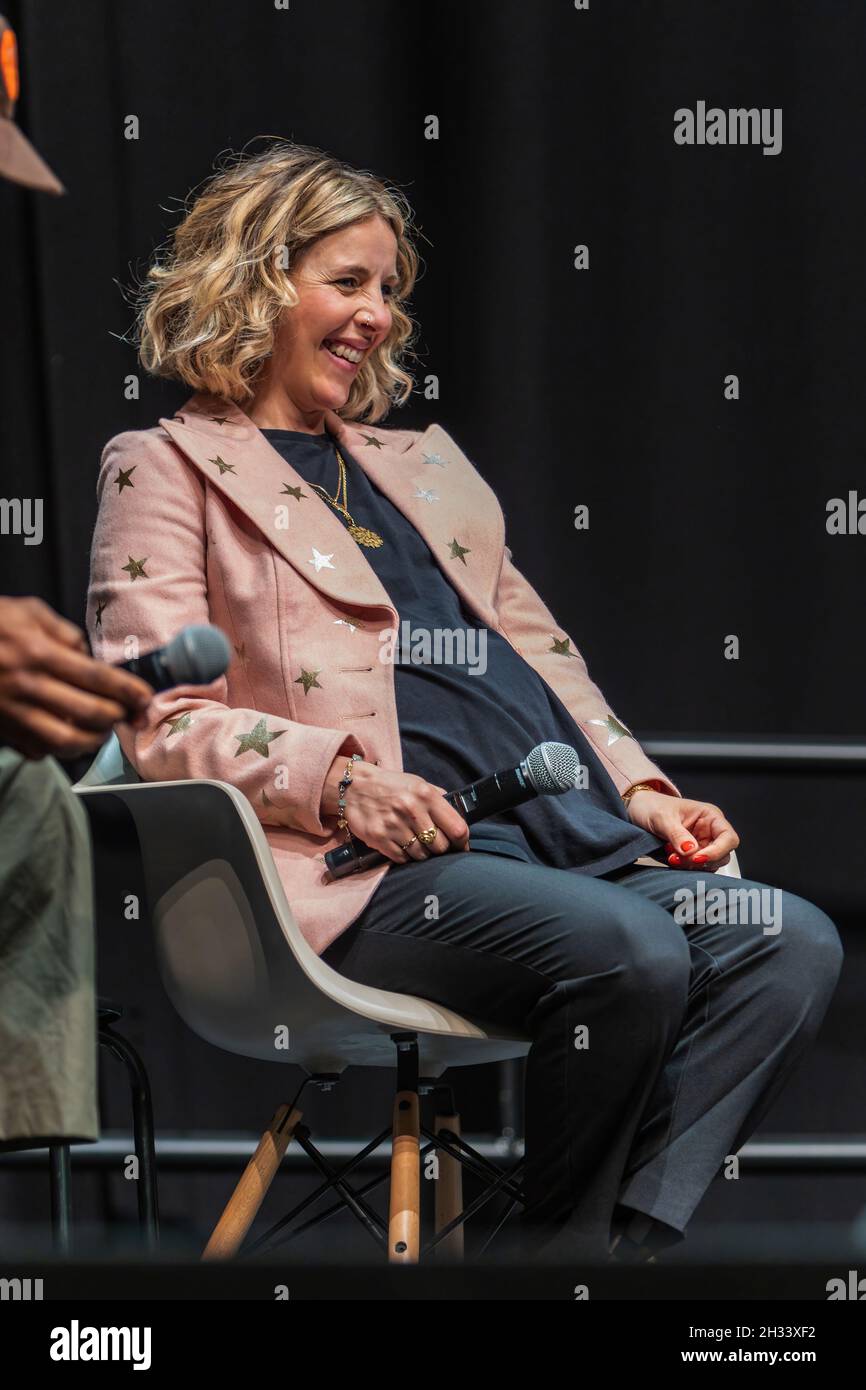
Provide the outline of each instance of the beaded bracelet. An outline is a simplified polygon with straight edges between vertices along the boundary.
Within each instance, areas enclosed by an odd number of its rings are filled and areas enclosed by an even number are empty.
[[[338,828],[347,830],[347,839],[351,837],[352,833],[348,826],[345,811],[345,791],[352,781],[352,766],[354,761],[364,759],[360,753],[353,753],[348,760],[344,775],[339,784],[338,817]]]

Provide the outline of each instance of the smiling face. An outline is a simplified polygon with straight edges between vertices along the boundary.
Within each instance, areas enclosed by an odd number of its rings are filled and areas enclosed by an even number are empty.
[[[353,381],[363,361],[387,338],[392,322],[390,302],[398,280],[396,268],[397,240],[387,221],[377,216],[321,238],[298,262],[290,273],[300,299],[297,305],[285,312],[276,334],[272,357],[249,414],[261,427],[292,428],[320,432],[325,409],[337,410],[346,404]]]

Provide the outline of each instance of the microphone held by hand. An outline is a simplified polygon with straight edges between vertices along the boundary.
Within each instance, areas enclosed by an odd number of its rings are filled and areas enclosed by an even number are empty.
[[[570,745],[554,742],[545,742],[535,746],[518,765],[485,777],[459,790],[446,793],[444,797],[462,816],[468,825],[489,816],[507,811],[540,794],[558,795],[576,788],[581,765],[577,751]],[[383,861],[387,856],[352,837],[347,843],[325,853],[324,859],[332,878],[337,879],[352,873],[362,871]]]
[[[116,665],[148,682],[156,692],[167,690],[181,685],[208,685],[226,671],[230,660],[231,652],[227,636],[218,628],[211,625],[194,625],[184,628],[165,646],[133,659]]]

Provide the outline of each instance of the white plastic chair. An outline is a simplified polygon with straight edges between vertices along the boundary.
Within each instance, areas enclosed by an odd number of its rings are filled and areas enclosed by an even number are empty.
[[[135,834],[161,977],[171,1001],[189,1027],[208,1042],[240,1055],[299,1065],[317,1084],[330,1086],[349,1065],[399,1067],[393,1123],[374,1144],[392,1137],[391,1212],[387,1236],[380,1219],[337,1173],[319,1191],[334,1187],[394,1261],[419,1259],[421,1133],[440,1149],[436,1233],[456,1222],[441,1244],[451,1254],[462,1253],[460,1163],[486,1169],[495,1189],[521,1200],[513,1178],[463,1148],[450,1088],[440,1088],[448,1103],[440,1108],[433,1135],[419,1126],[418,1077],[436,1079],[447,1067],[496,1062],[525,1055],[532,1042],[527,1034],[461,1015],[437,1003],[360,984],[336,972],[316,955],[301,933],[285,895],[264,831],[247,798],[228,783],[203,779],[163,782],[126,781],[134,774],[113,734],[75,789],[89,811],[95,847],[124,825]],[[328,1163],[313,1147],[295,1104],[278,1108],[208,1244],[206,1258],[222,1258],[238,1252],[293,1134],[324,1171]],[[97,871],[96,888],[98,912],[101,882]],[[288,1030],[288,1047],[276,1045]]]
[[[288,903],[263,828],[246,797],[227,782],[205,779],[142,783],[113,734],[74,789],[88,809],[96,847],[123,826],[135,836],[162,981],[176,1010],[192,1030],[208,1042],[240,1055],[298,1065],[307,1073],[305,1081],[329,1087],[349,1065],[398,1067],[392,1123],[363,1154],[392,1137],[389,1228],[344,1179],[359,1157],[336,1174],[314,1147],[295,1102],[279,1107],[205,1248],[204,1258],[225,1258],[238,1252],[293,1135],[326,1176],[316,1196],[333,1189],[394,1261],[416,1262],[420,1256],[420,1171],[422,1135],[439,1150],[439,1176],[436,1186],[436,1237],[429,1247],[458,1257],[463,1251],[463,1221],[498,1191],[510,1199],[506,1216],[522,1196],[515,1180],[522,1163],[506,1174],[463,1144],[450,1088],[429,1085],[448,1067],[498,1062],[526,1055],[532,1042],[528,1035],[475,1018],[466,1018],[435,1002],[364,985],[339,974],[316,955],[301,933]],[[462,1210],[461,1164],[471,1167],[489,1186],[468,1212]],[[419,1076],[422,1091],[434,1089],[443,1097],[432,1133],[419,1124]],[[735,857],[719,873],[740,877]],[[97,911],[101,880],[96,874]],[[282,1230],[295,1211],[278,1224]]]

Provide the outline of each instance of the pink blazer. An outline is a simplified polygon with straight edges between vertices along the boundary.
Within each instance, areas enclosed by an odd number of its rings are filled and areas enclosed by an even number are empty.
[[[399,615],[383,585],[338,516],[276,451],[238,405],[199,394],[154,428],[117,434],[104,448],[98,482],[99,511],[93,538],[87,624],[94,654],[113,662],[166,643],[186,624],[212,622],[227,632],[235,653],[226,675],[206,687],[183,686],[154,698],[146,729],[120,729],[122,750],[144,780],[207,778],[228,782],[244,792],[262,823],[290,904],[304,935],[318,955],[360,914],[391,863],[329,882],[322,854],[345,839],[333,816],[320,816],[322,785],[335,756],[357,752],[386,769],[403,770],[391,662],[379,660],[382,633],[398,627]],[[590,740],[619,792],[637,780],[658,779],[679,792],[612,712],[571,639],[512,561],[501,505],[466,455],[438,423],[417,431],[347,424],[329,410],[326,425],[425,539],[449,580],[481,622],[503,635],[556,692]],[[431,502],[415,494],[432,488],[438,499]]]

